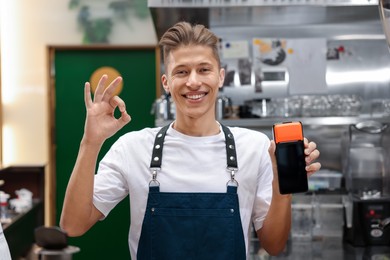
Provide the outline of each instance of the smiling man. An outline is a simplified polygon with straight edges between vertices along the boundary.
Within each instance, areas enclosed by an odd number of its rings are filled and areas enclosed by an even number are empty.
[[[129,246],[132,259],[246,259],[251,225],[255,227],[262,247],[271,254],[278,254],[284,247],[289,234],[291,219],[291,195],[280,195],[279,190],[274,151],[275,143],[262,133],[242,128],[222,126],[215,118],[215,103],[226,72],[221,68],[218,53],[218,37],[202,25],[193,25],[181,21],[166,31],[159,42],[163,50],[166,72],[161,79],[165,90],[170,93],[176,106],[176,120],[165,127],[148,128],[128,133],[120,137],[101,161],[96,176],[95,167],[102,143],[130,121],[124,101],[117,96],[112,95],[122,78],[115,79],[106,90],[103,86],[108,77],[102,76],[92,101],[89,82],[85,86],[85,100],[87,115],[84,133],[76,163],[67,188],[61,219],[61,226],[72,236],[82,235],[99,220],[103,220],[121,200],[129,194],[131,219],[129,235]],[[314,161],[320,156],[315,144],[305,139],[306,169],[309,175],[319,170],[320,164]],[[117,107],[121,112],[120,118],[115,118],[113,112]]]
[[[224,70],[220,69],[220,65],[218,61],[215,57],[215,51],[209,47],[191,44],[189,36],[182,41],[182,47],[168,51],[169,47],[165,47],[165,66],[168,68],[167,73],[162,76],[162,82],[165,90],[170,93],[175,103],[177,111],[175,126],[177,130],[181,129],[181,133],[198,136],[214,134],[219,132],[220,128],[215,119],[215,102],[218,95],[219,88],[222,87],[224,78]],[[199,39],[199,41],[207,41],[207,39]],[[194,126],[203,125],[201,128]],[[202,128],[202,132],[192,132],[201,130]]]

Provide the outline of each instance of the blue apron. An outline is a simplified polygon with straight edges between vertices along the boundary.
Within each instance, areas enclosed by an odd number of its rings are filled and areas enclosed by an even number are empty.
[[[160,192],[157,174],[161,166],[163,145],[168,125],[162,128],[157,135],[155,140],[151,163],[152,179],[149,185],[149,194],[138,247],[137,256],[138,260],[227,260],[246,260],[246,254],[245,241],[241,222],[237,192],[238,184],[234,177],[237,170],[237,160],[233,135],[228,128],[222,125],[225,138],[228,170],[232,176],[227,185],[227,193],[208,193]]]

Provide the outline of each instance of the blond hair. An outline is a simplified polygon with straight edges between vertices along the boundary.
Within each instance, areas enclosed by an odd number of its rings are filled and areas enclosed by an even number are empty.
[[[198,24],[192,25],[187,22],[178,22],[164,33],[159,42],[159,44],[162,49],[163,53],[163,57],[165,66],[167,66],[168,61],[168,57],[171,51],[176,50],[177,48],[185,46],[198,45],[210,47],[212,50],[214,58],[217,60],[219,68],[220,66],[220,59],[218,50],[218,46],[219,38],[212,32],[203,25]]]

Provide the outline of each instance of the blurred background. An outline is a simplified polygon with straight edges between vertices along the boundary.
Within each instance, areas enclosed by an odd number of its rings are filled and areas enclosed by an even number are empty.
[[[299,121],[303,123],[305,136],[316,142],[321,153],[322,170],[309,179],[309,192],[293,196],[293,226],[285,252],[273,259],[379,259],[390,259],[390,155],[390,54],[382,21],[388,21],[389,5],[387,1],[363,0],[104,0],[10,1],[0,0],[1,136],[0,202],[4,202],[0,217],[14,259],[34,258],[34,229],[40,225],[58,226],[65,190],[76,156],[83,129],[85,115],[83,89],[85,81],[95,82],[104,72],[111,78],[121,75],[124,81],[118,93],[126,102],[133,121],[106,143],[100,157],[122,133],[147,127],[161,126],[175,120],[175,108],[169,96],[164,94],[159,80],[164,68],[157,43],[163,32],[175,23],[182,20],[204,24],[220,37],[220,53],[222,65],[226,71],[226,78],[216,103],[216,118],[226,125],[244,127],[264,132],[272,139],[271,129],[274,123],[286,121]],[[74,259],[106,259],[114,254],[120,259],[129,259],[127,240],[129,220],[128,197],[110,215],[104,222],[99,223],[82,237],[69,239],[69,243],[81,249]],[[269,259],[252,231],[250,245],[251,259]]]

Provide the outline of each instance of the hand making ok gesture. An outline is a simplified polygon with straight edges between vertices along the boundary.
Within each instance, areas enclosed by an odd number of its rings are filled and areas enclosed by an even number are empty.
[[[127,113],[124,101],[118,96],[113,94],[122,80],[121,76],[114,79],[107,88],[104,87],[108,77],[107,75],[103,75],[100,79],[92,101],[91,92],[91,87],[89,82],[86,82],[84,92],[85,104],[87,112],[84,131],[84,141],[90,144],[100,145],[107,139],[113,135],[131,120],[131,118]],[[117,107],[121,113],[120,118],[115,118],[114,112]]]

